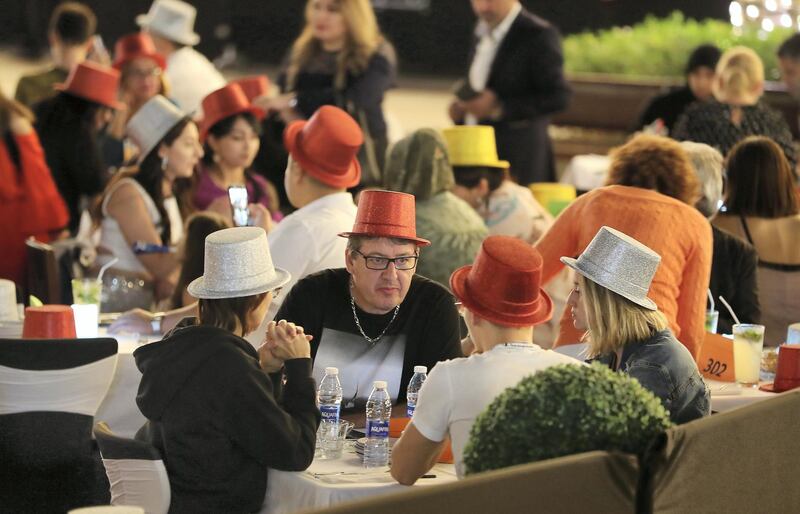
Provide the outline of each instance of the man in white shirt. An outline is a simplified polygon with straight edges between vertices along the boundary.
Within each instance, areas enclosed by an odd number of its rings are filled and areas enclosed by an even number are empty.
[[[457,269],[450,278],[451,290],[461,303],[461,309],[476,350],[471,356],[438,363],[423,385],[412,420],[393,448],[391,474],[399,483],[411,485],[434,465],[449,436],[451,442],[457,475],[463,477],[462,456],[472,426],[477,416],[504,390],[515,385],[524,377],[551,366],[561,364],[581,365],[581,361],[541,348],[533,343],[534,326],[546,322],[552,316],[552,301],[541,288],[542,258],[536,249],[518,239],[505,236],[490,236],[484,242],[474,264]]]
[[[283,219],[268,235],[271,255],[275,265],[290,272],[293,279],[283,287],[282,294],[272,302],[266,319],[271,320],[291,288],[297,281],[310,274],[327,269],[344,267],[347,240],[337,235],[351,229],[355,221],[356,209],[352,195],[345,190],[359,183],[361,173],[356,157],[364,136],[358,125],[347,113],[333,106],[324,106],[307,121],[296,121],[287,128],[284,138],[289,154],[284,183],[290,203],[298,210]]]
[[[189,4],[180,0],[155,0],[147,14],[137,16],[136,22],[142,29],[150,34],[159,53],[166,57],[167,63],[165,74],[170,87],[170,96],[184,112],[195,113],[195,117],[201,117],[199,111],[203,97],[227,84],[225,79],[207,58],[192,48],[200,42],[200,36],[193,31],[196,15],[196,8]]]
[[[511,172],[520,184],[555,180],[554,160],[547,130],[550,115],[567,107],[570,92],[563,75],[563,60],[559,32],[549,22],[532,14],[523,8],[518,0],[471,0],[473,9],[479,20],[475,32],[475,44],[472,50],[471,62],[463,86],[458,89],[449,111],[451,119],[456,123],[491,125],[496,131],[500,158],[511,162]]]

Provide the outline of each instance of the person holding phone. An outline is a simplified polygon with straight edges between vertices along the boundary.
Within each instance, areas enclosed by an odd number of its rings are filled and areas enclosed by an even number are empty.
[[[243,186],[247,194],[247,203],[253,219],[264,219],[259,224],[269,232],[269,218],[277,221],[282,219],[274,186],[261,176],[250,169],[260,146],[260,121],[264,116],[264,112],[250,103],[240,85],[232,83],[206,96],[203,101],[204,118],[201,125],[200,138],[204,145],[205,155],[194,183],[192,196],[195,207],[199,210],[212,210],[230,218],[232,214],[229,187]],[[235,190],[236,200],[240,199],[241,192]]]
[[[93,210],[94,220],[100,224],[101,233],[98,265],[115,257],[118,261],[106,276],[111,278],[116,274],[135,277],[147,285],[135,294],[120,295],[112,305],[103,305],[108,309],[120,311],[138,307],[147,309],[152,308],[154,301],[169,297],[172,293],[180,268],[177,256],[171,249],[181,240],[183,229],[181,207],[173,190],[176,179],[190,177],[203,152],[199,143],[197,127],[190,118],[162,96],[158,95],[146,103],[128,123],[127,136],[141,149],[137,166],[120,172],[108,186],[100,202]]]

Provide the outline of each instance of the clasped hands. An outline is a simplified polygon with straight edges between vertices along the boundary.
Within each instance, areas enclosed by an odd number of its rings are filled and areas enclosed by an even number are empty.
[[[261,368],[270,374],[278,371],[283,367],[284,361],[299,358],[311,358],[310,343],[314,336],[304,334],[304,328],[282,319],[278,323],[271,321],[267,327],[265,342],[258,349]]]

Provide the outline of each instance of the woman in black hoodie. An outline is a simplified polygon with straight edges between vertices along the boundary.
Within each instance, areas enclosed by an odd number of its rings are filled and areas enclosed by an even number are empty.
[[[316,431],[320,415],[315,403],[315,384],[312,378],[309,340],[302,328],[286,322],[270,323],[267,333],[267,342],[257,351],[242,337],[260,325],[277,290],[290,279],[289,272],[273,268],[265,232],[257,227],[239,227],[216,232],[206,238],[204,274],[189,285],[188,292],[199,299],[199,319],[185,319],[161,341],[140,348],[133,354],[142,375],[136,404],[149,420],[136,436],[151,443],[161,451],[169,476],[172,498],[169,512],[219,512],[234,513],[253,512],[261,509],[267,486],[267,468],[294,471],[305,470],[313,460]],[[281,399],[274,395],[284,374],[286,378]]]

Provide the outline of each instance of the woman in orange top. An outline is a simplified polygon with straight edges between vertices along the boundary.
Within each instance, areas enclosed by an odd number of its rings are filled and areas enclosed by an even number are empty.
[[[66,207],[54,183],[37,135],[32,126],[33,116],[27,108],[7,98],[0,91],[0,221],[0,277],[14,281],[19,286],[23,286],[26,254],[25,249],[25,240],[32,236],[43,242],[50,242],[61,229],[65,228],[69,220]]]
[[[700,194],[699,184],[688,156],[677,142],[662,137],[639,135],[612,152],[607,186],[581,196],[562,212],[550,229],[536,245],[544,260],[543,279],[545,283],[556,275],[563,267],[558,257],[565,255],[578,257],[603,224],[617,229],[640,241],[661,255],[662,261],[652,283],[650,295],[667,319],[674,334],[696,358],[704,337],[706,293],[709,283],[713,245],[711,227],[708,221],[693,207]],[[580,342],[582,334],[575,330],[567,310],[562,317],[555,346]]]

